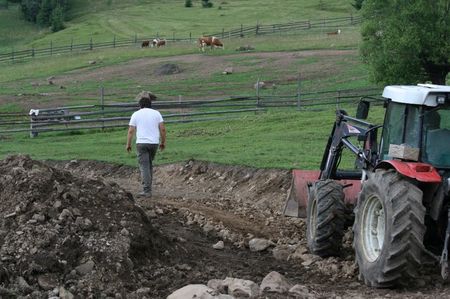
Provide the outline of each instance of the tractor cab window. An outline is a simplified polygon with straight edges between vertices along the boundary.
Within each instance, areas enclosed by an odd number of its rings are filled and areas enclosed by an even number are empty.
[[[381,150],[383,159],[388,159],[389,145],[394,144],[398,145],[402,144],[406,144],[411,147],[418,148],[420,144],[420,129],[419,106],[406,105],[397,103],[391,102],[388,107],[385,118],[385,124],[383,130],[383,137]]]
[[[423,127],[423,142],[422,157],[425,162],[429,163],[438,168],[450,168],[450,108],[449,106],[443,107],[431,109],[424,112]]]

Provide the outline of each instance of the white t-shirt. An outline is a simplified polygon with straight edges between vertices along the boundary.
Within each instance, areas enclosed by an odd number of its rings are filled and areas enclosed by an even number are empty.
[[[162,116],[159,111],[153,109],[147,108],[142,108],[132,114],[129,125],[136,127],[136,143],[141,144],[139,143],[154,144],[159,144],[160,134],[159,125],[163,120]]]

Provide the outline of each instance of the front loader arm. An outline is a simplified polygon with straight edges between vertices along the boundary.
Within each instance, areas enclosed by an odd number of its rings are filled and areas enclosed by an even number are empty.
[[[344,146],[356,155],[356,159],[360,164],[373,167],[375,163],[371,158],[377,150],[376,139],[378,126],[374,126],[373,124],[348,116],[346,112],[342,110],[338,110],[336,113],[336,120],[326,146],[320,168],[320,179],[360,179],[362,174],[361,170],[349,171],[338,171],[337,169]],[[356,136],[359,140],[364,142],[364,148],[362,149],[349,142],[348,137]]]

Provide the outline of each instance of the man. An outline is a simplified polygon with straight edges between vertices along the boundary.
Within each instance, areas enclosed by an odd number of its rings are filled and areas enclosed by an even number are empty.
[[[150,92],[148,97],[142,97],[139,101],[140,110],[133,113],[130,120],[129,125],[126,148],[127,152],[131,152],[132,147],[131,142],[136,132],[136,145],[138,161],[141,175],[143,190],[136,196],[141,197],[151,197],[152,193],[152,185],[153,167],[152,163],[158,148],[162,151],[165,149],[166,131],[163,119],[161,115],[157,110],[151,109],[151,102],[157,98]]]

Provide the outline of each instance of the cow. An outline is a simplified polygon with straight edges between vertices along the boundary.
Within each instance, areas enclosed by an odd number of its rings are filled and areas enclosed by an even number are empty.
[[[141,48],[145,48],[144,47],[146,48],[149,47],[150,43],[150,41],[148,40],[144,40],[143,42],[142,40]]]
[[[339,28],[338,30],[330,32],[327,32],[327,35],[337,35],[341,34],[341,30]]]
[[[161,39],[153,39],[152,43],[152,47],[158,47],[156,48],[162,47],[166,45],[166,41],[165,39],[159,40]]]
[[[224,45],[223,44],[218,38],[213,36],[208,36],[210,37],[201,37],[198,39],[198,43],[199,49],[200,50],[204,52],[206,47],[208,46],[212,49],[218,47],[224,49]]]

